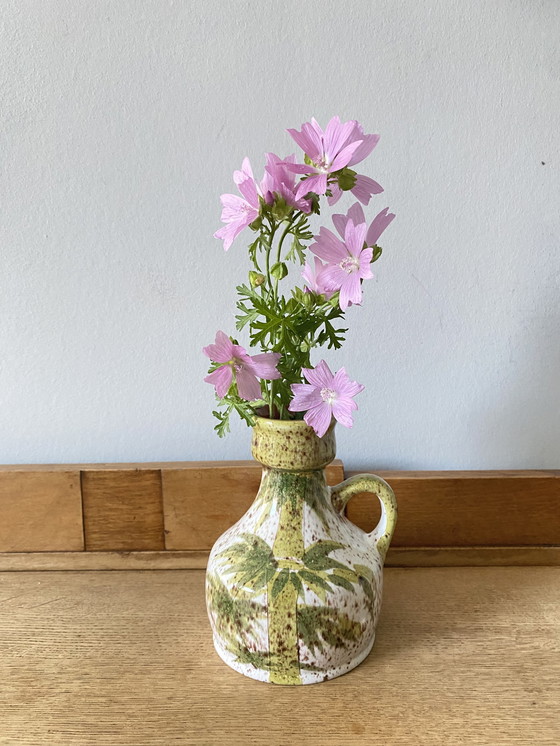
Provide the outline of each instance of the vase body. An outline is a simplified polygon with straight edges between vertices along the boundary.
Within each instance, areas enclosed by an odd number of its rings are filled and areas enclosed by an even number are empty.
[[[324,469],[335,456],[334,424],[321,439],[302,421],[282,421],[259,418],[253,430],[252,454],[263,466],[261,485],[255,500],[245,515],[216,541],[209,558],[206,577],[206,601],[216,652],[230,667],[247,676],[270,683],[293,685],[315,683],[344,674],[359,664],[372,649],[381,604],[383,563],[396,521],[396,505],[391,488],[382,480],[370,474],[358,475],[332,488],[326,485]],[[347,501],[358,492],[374,492],[381,501],[382,517],[378,527],[368,535],[342,514]]]

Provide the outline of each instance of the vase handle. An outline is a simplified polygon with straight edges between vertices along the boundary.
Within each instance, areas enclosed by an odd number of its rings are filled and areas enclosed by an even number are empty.
[[[376,475],[366,474],[358,474],[331,488],[331,498],[333,506],[338,513],[342,514],[349,500],[355,495],[361,493],[371,493],[377,495],[381,505],[381,518],[375,529],[366,535],[376,546],[383,561],[385,558],[397,523],[397,504],[393,490],[385,481]]]

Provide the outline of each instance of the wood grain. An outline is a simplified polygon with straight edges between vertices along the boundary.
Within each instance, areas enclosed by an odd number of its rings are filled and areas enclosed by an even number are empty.
[[[68,571],[143,570],[206,569],[209,554],[208,550],[164,551],[98,551],[76,552],[50,552],[0,553],[0,572],[11,571],[17,572],[34,571]]]
[[[84,545],[79,471],[70,471],[62,473],[27,471],[21,474],[10,472],[0,473],[0,549],[5,552],[83,550]]]
[[[189,469],[166,469],[162,471],[163,500],[166,550],[195,549],[210,549],[218,537],[247,511],[257,494],[261,477],[261,466],[253,461],[221,466],[218,462],[206,467],[199,466]],[[326,469],[327,480],[332,486],[344,480],[343,463],[337,460]]]
[[[376,472],[390,483],[396,494],[399,510],[399,519],[392,546],[399,547],[560,545],[560,472],[448,472],[430,473],[385,472]],[[365,530],[371,531],[378,517],[372,516],[371,495],[358,495],[349,504],[347,514],[350,519]]]
[[[118,471],[82,471],[82,492],[84,519],[85,549],[89,551],[102,550],[159,550],[164,548],[164,535],[160,470]]]
[[[376,743],[405,746],[556,746],[560,741],[560,568],[437,568],[386,570],[384,602],[374,650],[365,662],[349,674],[323,684],[304,687],[276,687],[247,679],[225,666],[213,650],[204,601],[204,572],[24,573],[0,575],[0,691],[2,700],[0,738],[2,746],[283,746],[320,743],[326,746],[369,746]]]
[[[114,570],[167,570],[206,569],[209,554],[208,550],[166,550],[160,551],[18,552],[0,553],[0,571],[65,571],[78,570],[85,571]],[[546,546],[527,546],[523,547],[456,547],[390,548],[386,561],[385,567],[454,567],[485,566],[560,566],[560,547]]]

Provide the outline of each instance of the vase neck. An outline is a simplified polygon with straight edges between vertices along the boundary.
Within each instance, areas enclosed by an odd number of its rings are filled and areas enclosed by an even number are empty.
[[[326,477],[324,469],[300,471],[281,470],[263,466],[261,482],[257,500],[270,504],[274,503],[277,508],[287,505],[292,513],[301,511],[304,503],[313,504],[324,501],[327,488]]]

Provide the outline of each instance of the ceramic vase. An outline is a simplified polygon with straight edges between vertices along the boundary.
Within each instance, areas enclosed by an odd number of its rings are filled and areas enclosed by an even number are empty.
[[[286,685],[300,685],[320,682],[346,673],[363,661],[372,649],[381,605],[384,561],[396,523],[397,511],[394,493],[387,483],[373,474],[356,475],[334,487],[327,486],[324,469],[335,457],[334,421],[322,439],[303,421],[286,421],[258,418],[253,430],[252,454],[262,465],[262,480],[257,496],[246,514],[216,541],[209,558],[206,577],[207,606],[216,652],[228,666],[247,676],[265,682]],[[364,532],[344,516],[344,507],[354,494],[367,492],[377,496],[381,504],[381,520],[371,533]]]

